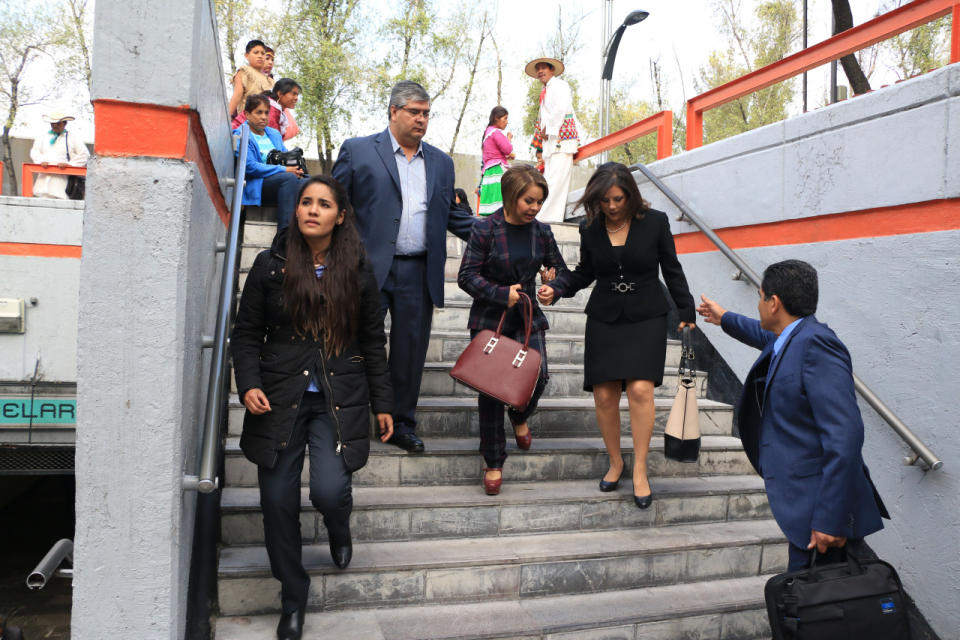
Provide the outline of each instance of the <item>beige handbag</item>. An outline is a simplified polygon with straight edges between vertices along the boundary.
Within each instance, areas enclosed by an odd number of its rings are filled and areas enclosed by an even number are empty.
[[[682,350],[678,374],[678,389],[668,418],[664,436],[665,458],[678,461],[694,463],[698,461],[701,439],[696,392],[696,373],[693,365],[694,355],[690,340],[690,328],[685,326],[682,332]]]

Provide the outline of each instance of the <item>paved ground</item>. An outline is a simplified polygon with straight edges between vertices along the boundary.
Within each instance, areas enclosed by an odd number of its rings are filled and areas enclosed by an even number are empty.
[[[61,538],[72,538],[74,533],[74,482],[72,476],[53,476],[25,478],[0,476],[0,613],[6,615],[11,623],[21,627],[29,640],[68,640],[70,636],[71,587],[67,580],[55,579],[44,590],[34,591],[27,589],[25,581],[28,574],[56,541]]]

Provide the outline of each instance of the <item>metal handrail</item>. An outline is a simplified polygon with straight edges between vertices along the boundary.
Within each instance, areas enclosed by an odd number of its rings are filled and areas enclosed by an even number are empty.
[[[630,171],[639,171],[673,203],[681,212],[681,219],[686,218],[702,232],[738,270],[734,278],[748,281],[760,291],[761,285],[761,277],[707,225],[693,212],[691,208],[657,177],[648,167],[641,163],[630,166]],[[914,464],[921,459],[933,470],[941,469],[943,463],[871,389],[854,373],[853,377],[855,388],[860,395],[893,429],[913,451],[914,455],[904,459],[905,464]]]
[[[235,283],[239,261],[238,250],[242,197],[246,167],[249,126],[242,123],[238,159],[233,187],[232,208],[225,246],[221,245],[218,249],[223,248],[224,252],[216,321],[215,334],[212,340],[204,339],[204,346],[212,346],[211,367],[207,390],[199,476],[185,475],[183,481],[183,489],[188,490],[197,490],[203,493],[211,493],[219,487],[218,466],[220,426],[222,421],[225,402],[225,377],[227,373],[227,359],[228,335],[234,304]]]
[[[43,589],[52,577],[64,577],[72,579],[73,573],[73,554],[74,548],[72,539],[62,539],[55,543],[40,562],[27,577],[26,584],[29,589],[35,590]],[[71,567],[61,567],[64,563],[69,564]]]

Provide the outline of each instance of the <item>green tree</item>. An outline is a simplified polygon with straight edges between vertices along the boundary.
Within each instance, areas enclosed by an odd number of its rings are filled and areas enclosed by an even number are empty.
[[[781,59],[792,52],[799,37],[799,27],[794,3],[790,0],[766,0],[756,8],[757,28],[752,32],[746,28],[739,14],[740,0],[714,0],[714,5],[729,41],[726,50],[712,52],[695,82],[698,92],[704,92]],[[794,80],[787,80],[709,111],[704,115],[704,138],[714,141],[784,119],[787,115],[787,109],[794,94]]]
[[[46,96],[35,87],[35,83],[24,83],[29,73],[34,68],[37,61],[62,44],[62,31],[58,29],[58,16],[46,5],[31,5],[0,2],[0,41],[3,45],[0,49],[0,108],[6,111],[0,143],[2,147],[2,157],[13,196],[19,194],[10,140],[10,132],[16,121],[18,111],[23,107],[41,102]]]
[[[438,0],[405,0],[399,4],[397,15],[388,19],[380,30],[381,44],[387,44],[387,55],[375,68],[369,104],[373,112],[380,112],[387,101],[390,89],[399,80],[412,80],[424,86],[434,102],[446,93],[454,83],[459,66],[467,52],[474,48],[473,38],[463,28],[476,7],[471,4],[459,4],[456,10],[444,19],[438,15]]]
[[[936,20],[919,26],[907,32],[894,37],[880,44],[893,58],[894,62],[893,69],[900,80],[949,64],[951,23],[947,15]],[[898,0],[885,8],[887,12],[904,4],[902,0]]]
[[[615,132],[655,114],[662,110],[654,102],[638,101],[629,100],[628,92],[624,89],[611,91],[610,106],[610,131]],[[609,161],[619,162],[629,166],[638,162],[646,164],[655,161],[657,157],[657,142],[655,134],[649,134],[625,144],[616,147],[609,151]],[[584,123],[592,130],[599,131],[599,112],[597,108],[589,108],[583,119]]]
[[[83,80],[89,96],[91,92],[92,77],[91,58],[89,45],[92,25],[88,11],[88,0],[66,0],[66,7],[68,13],[63,22],[63,31],[58,39],[64,43],[66,50],[66,57],[61,65],[68,76]]]
[[[224,55],[229,64],[229,76],[232,78],[238,67],[243,65],[242,60],[238,66],[237,53],[240,38],[248,34],[252,23],[251,9],[252,5],[251,0],[214,0],[217,21]]]
[[[297,109],[297,122],[314,135],[323,172],[329,172],[335,159],[336,142],[341,137],[343,124],[347,122],[364,89],[361,82],[362,55],[356,39],[362,28],[358,11],[358,0],[303,0],[295,4],[291,3],[286,18],[292,33],[297,34],[296,46],[285,46],[282,54],[284,73],[298,80],[303,89]]]

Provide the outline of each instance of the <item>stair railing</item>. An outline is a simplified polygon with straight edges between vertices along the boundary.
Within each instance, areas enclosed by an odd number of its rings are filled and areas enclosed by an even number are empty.
[[[228,336],[234,308],[235,288],[239,259],[239,235],[243,188],[246,168],[249,127],[245,122],[241,127],[235,177],[233,181],[233,194],[230,219],[225,243],[217,245],[216,251],[224,253],[214,337],[204,336],[202,342],[203,348],[212,348],[211,364],[207,390],[203,427],[199,475],[185,475],[183,479],[183,489],[196,490],[202,493],[210,493],[219,488],[218,463],[220,452],[220,430],[226,403],[226,377],[228,373]]]
[[[680,220],[686,219],[699,229],[737,269],[732,278],[749,282],[759,291],[761,287],[761,277],[708,226],[699,217],[695,212],[654,174],[648,167],[641,163],[630,165],[630,171],[639,171],[681,211]],[[904,457],[904,465],[914,465],[921,461],[930,469],[937,470],[944,464],[871,389],[853,372],[853,379],[856,390],[865,401],[881,416],[912,450],[914,454]]]

